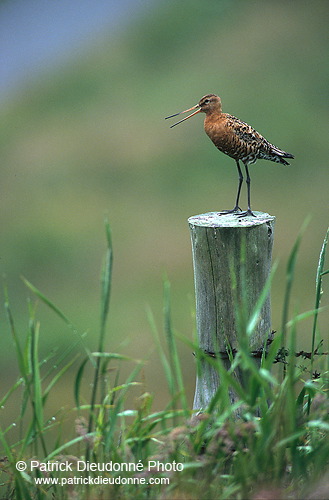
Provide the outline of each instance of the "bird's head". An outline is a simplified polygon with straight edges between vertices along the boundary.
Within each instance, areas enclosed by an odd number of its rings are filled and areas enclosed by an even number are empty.
[[[170,127],[171,128],[193,116],[198,113],[203,112],[209,114],[216,112],[221,113],[222,108],[221,101],[220,97],[214,94],[208,94],[200,99],[199,103],[194,106],[183,111],[169,116],[164,119],[171,118],[190,111],[194,111],[190,115],[177,122]]]

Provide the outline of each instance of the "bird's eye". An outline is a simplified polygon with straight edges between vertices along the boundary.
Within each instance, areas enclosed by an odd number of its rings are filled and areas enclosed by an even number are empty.
[[[210,103],[210,99],[205,99],[203,102],[203,104],[209,104]]]

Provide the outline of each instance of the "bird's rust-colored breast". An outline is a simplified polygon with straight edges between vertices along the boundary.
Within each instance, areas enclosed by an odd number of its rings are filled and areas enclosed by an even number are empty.
[[[204,127],[205,131],[216,147],[221,151],[225,153],[230,155],[232,151],[232,137],[231,130],[227,126],[227,119],[225,113],[206,115],[204,122]]]

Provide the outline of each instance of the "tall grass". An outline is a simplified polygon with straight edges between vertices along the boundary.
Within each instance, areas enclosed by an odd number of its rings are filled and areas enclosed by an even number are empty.
[[[39,359],[39,325],[34,305],[30,303],[28,332],[23,344],[16,328],[7,291],[5,306],[16,355],[19,378],[0,400],[0,406],[5,407],[9,400],[16,400],[19,413],[16,423],[20,428],[19,439],[12,443],[9,437],[11,426],[0,429],[0,441],[3,449],[0,459],[2,499],[87,498],[188,499],[303,498],[328,498],[329,494],[323,481],[329,470],[328,362],[326,356],[315,350],[320,338],[318,327],[323,280],[329,271],[324,268],[328,233],[322,246],[316,274],[314,311],[292,316],[290,320],[288,307],[295,273],[300,237],[293,248],[288,263],[282,326],[263,356],[259,367],[249,352],[247,342],[242,342],[227,371],[221,360],[207,356],[189,339],[183,338],[184,342],[195,351],[198,371],[202,358],[217,369],[221,383],[208,408],[202,413],[194,414],[188,407],[176,340],[181,337],[172,326],[169,282],[164,282],[164,334],[168,349],[162,347],[159,329],[149,310],[150,325],[162,364],[170,395],[167,407],[157,412],[152,411],[152,395],[145,391],[139,396],[137,408],[127,408],[127,395],[131,388],[140,384],[139,375],[144,363],[118,353],[105,351],[112,273],[113,250],[109,224],[105,222],[107,248],[101,282],[100,328],[97,351],[89,352],[84,346],[82,337],[63,353],[53,353],[46,359]],[[72,385],[75,401],[69,417],[76,430],[75,438],[69,440],[61,436],[61,419],[45,419],[45,405],[55,385],[74,365],[76,372]],[[242,303],[236,310],[240,339],[247,338],[253,330],[271,285],[271,275],[252,313],[248,316]],[[311,335],[312,351],[302,364],[296,362],[295,342],[300,320],[313,316]],[[64,313],[25,279],[26,286],[62,320],[70,330],[76,330]],[[79,471],[78,462],[98,464],[114,464],[115,471]],[[93,371],[90,401],[84,399],[82,387],[87,367]],[[44,472],[45,463],[71,463],[74,470]],[[119,370],[112,372],[112,362],[131,365],[130,374],[122,382]],[[239,395],[239,401],[232,406],[228,397],[230,389]],[[285,367],[284,378],[272,368],[280,361]],[[244,373],[244,385],[239,384],[234,374],[237,368]],[[27,470],[18,470],[15,465],[20,461],[26,462]],[[50,446],[49,432],[58,435]],[[121,464],[130,464],[130,470],[122,472]],[[82,350],[84,359],[76,364]],[[47,480],[42,484],[35,484],[38,479]],[[107,479],[111,484],[100,484]]]

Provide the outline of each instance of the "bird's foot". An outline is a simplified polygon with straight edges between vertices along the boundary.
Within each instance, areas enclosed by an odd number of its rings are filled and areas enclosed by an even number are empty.
[[[238,218],[246,217],[247,216],[251,216],[256,217],[256,216],[249,207],[248,210],[240,213],[238,214]]]
[[[232,214],[237,213],[242,211],[240,207],[239,206],[235,206],[232,210],[224,210],[220,212],[219,211],[219,215],[221,215]]]

